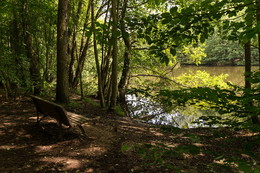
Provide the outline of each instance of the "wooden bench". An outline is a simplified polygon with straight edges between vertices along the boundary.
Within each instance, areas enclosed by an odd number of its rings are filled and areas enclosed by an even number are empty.
[[[86,122],[98,120],[100,117],[94,118],[88,118],[81,115],[69,112],[66,111],[62,106],[52,102],[48,101],[36,96],[31,96],[33,101],[36,108],[37,114],[37,125],[39,125],[40,121],[44,118],[48,116],[49,116],[55,119],[57,122],[59,126],[60,131],[59,136],[61,136],[62,132],[62,125],[64,125],[68,127],[68,129],[74,126],[77,126],[80,130],[83,135],[86,136],[86,134],[84,128],[81,126]],[[40,118],[40,114],[44,115]]]

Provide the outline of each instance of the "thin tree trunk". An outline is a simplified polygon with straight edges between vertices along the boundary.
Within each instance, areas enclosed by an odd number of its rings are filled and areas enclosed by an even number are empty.
[[[92,16],[91,14],[92,24],[92,28],[94,32],[93,33],[94,52],[95,58],[96,66],[98,77],[98,89],[100,100],[100,106],[103,107],[105,106],[104,98],[103,89],[101,78],[101,74],[99,61],[98,56],[97,43],[96,38],[95,25],[94,21],[95,23],[94,14],[94,4],[93,0],[91,0],[91,12]]]
[[[250,45],[251,47],[251,43],[249,40],[245,45],[245,88],[246,90],[250,90],[252,89],[251,86],[250,78],[251,76],[251,49]],[[251,119],[253,123],[253,124],[257,124],[260,123],[259,120],[258,116],[252,116]],[[252,101],[248,101],[247,105],[252,106]],[[250,97],[250,95],[247,96]]]
[[[110,61],[112,53],[112,48],[111,44],[108,44],[102,43],[102,56],[101,71],[101,75],[103,88],[103,92],[108,104],[110,101],[110,97],[109,90],[110,86],[111,66]],[[106,25],[108,24],[108,30],[111,27],[110,26],[110,22],[108,23],[107,21],[108,16],[109,18],[109,14],[110,4],[108,0],[108,3],[104,20],[104,24]],[[108,41],[109,39],[109,35],[110,31],[105,29],[104,27],[102,35],[103,40]]]
[[[68,42],[68,36],[67,29],[68,25],[67,21],[68,5],[68,0],[59,0],[58,9],[58,14],[57,35],[57,76],[56,97],[56,101],[63,103],[67,103],[69,100],[69,95],[68,70],[68,56],[67,52]]]
[[[118,23],[117,16],[117,9],[118,1],[116,0],[112,0],[112,9],[111,13],[113,25],[112,26],[112,37],[111,41],[113,46],[112,57],[112,66],[111,83],[111,99],[109,109],[113,111],[114,111],[117,103],[118,87],[117,79],[118,75],[118,51],[117,34],[117,21]]]
[[[23,15],[24,39],[26,50],[27,58],[29,59],[30,63],[30,72],[32,84],[33,91],[34,95],[39,95],[41,91],[41,79],[40,68],[39,57],[37,57],[33,48],[32,39],[30,28],[29,26],[30,22],[28,14],[28,2],[27,0],[23,0]]]
[[[126,30],[124,20],[127,7],[128,0],[124,0],[124,5],[122,9],[120,25],[123,39],[125,44],[126,49],[125,47],[124,60],[124,64],[121,78],[119,84],[118,88],[119,92],[119,102],[120,102],[125,113],[128,115],[129,113],[126,101],[125,94],[126,94],[125,92],[127,88],[129,78],[130,70],[130,63],[131,49],[130,38]]]
[[[85,31],[87,27],[89,19],[90,7],[90,3],[91,5],[90,1],[87,8],[86,16],[84,24],[84,27],[82,35],[81,44],[78,62],[76,69],[75,75],[73,80],[73,84],[72,88],[76,88],[78,84],[80,79],[80,75],[81,75],[83,70],[86,58],[87,52],[89,48],[90,37],[89,36],[84,44],[85,32]]]
[[[260,0],[256,0],[256,9],[257,7],[256,12],[257,26],[260,26]],[[258,54],[259,68],[260,70],[260,34],[258,31]]]
[[[257,9],[256,12],[257,26],[260,26],[260,0],[257,0],[256,3],[257,3],[256,5]],[[259,70],[260,68],[260,32],[258,32],[258,58],[259,62],[258,66],[259,64]],[[257,116],[253,116],[252,118],[252,122],[256,124],[260,124],[260,120],[259,115]]]
[[[76,15],[73,19],[72,17],[73,23],[73,31],[71,44],[70,53],[71,57],[70,55],[69,73],[69,85],[72,89],[74,87],[73,83],[75,76],[75,72],[74,68],[76,57],[78,56],[76,52],[77,48],[77,33],[78,25],[80,17],[80,15],[82,8],[83,3],[82,0],[80,0],[78,3],[78,7]]]
[[[245,45],[245,49],[244,47],[245,51],[245,88],[247,89],[251,89],[251,84],[250,80],[251,72],[251,43],[249,40]]]
[[[18,20],[18,16],[17,11],[13,10],[13,18],[12,25],[10,31],[10,41],[13,57],[14,55],[15,63],[18,64],[22,64],[21,52],[22,46],[21,32],[21,28],[20,24]],[[26,86],[26,78],[24,73],[26,70],[24,66],[22,65],[16,67],[16,76],[19,76],[19,79],[21,79],[19,82],[20,85],[25,86]]]

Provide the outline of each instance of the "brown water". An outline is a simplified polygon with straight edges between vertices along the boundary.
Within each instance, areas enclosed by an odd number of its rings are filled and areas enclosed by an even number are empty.
[[[244,67],[242,66],[182,66],[174,70],[173,76],[176,77],[180,76],[182,74],[191,72],[195,72],[199,70],[201,71],[205,71],[212,75],[228,74],[230,76],[226,79],[235,85],[244,86]],[[251,68],[253,71],[259,69],[259,67],[255,66]]]

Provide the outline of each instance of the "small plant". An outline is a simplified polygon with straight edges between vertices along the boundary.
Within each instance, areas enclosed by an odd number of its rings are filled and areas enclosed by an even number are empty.
[[[93,100],[94,99],[88,98],[84,98],[83,101],[90,104],[90,105],[98,107],[101,105]]]
[[[76,110],[81,108],[83,106],[79,105],[81,104],[75,101],[71,100],[70,101],[66,106],[69,110]]]
[[[118,104],[115,108],[116,115],[117,114],[121,116],[124,116],[125,114],[121,106],[119,105]]]

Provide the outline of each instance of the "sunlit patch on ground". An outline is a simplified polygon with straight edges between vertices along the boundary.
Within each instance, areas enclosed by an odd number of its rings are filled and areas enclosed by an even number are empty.
[[[48,152],[49,151],[54,148],[52,147],[54,146],[37,146],[35,150],[36,153]]]
[[[84,155],[95,156],[99,156],[104,154],[107,150],[103,147],[94,146],[90,146],[90,147],[78,150],[80,151],[76,153],[78,154],[76,155]]]
[[[150,133],[151,133],[156,136],[164,136],[164,134],[159,132],[155,130],[153,130],[151,128]]]
[[[40,162],[44,162],[48,164],[60,164],[58,165],[62,166],[62,170],[65,170],[78,169],[82,167],[82,165],[87,164],[88,161],[84,160],[85,161],[82,161],[79,159],[72,158],[74,159],[67,157],[55,157],[47,158],[49,157],[45,157],[41,159],[39,159]]]

